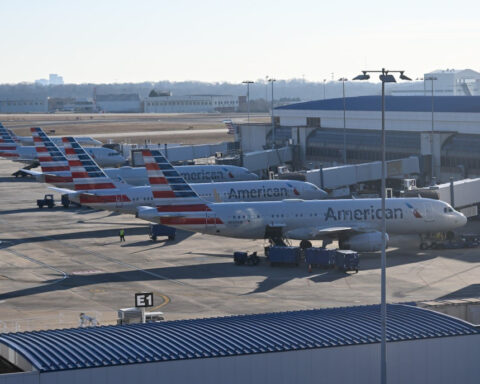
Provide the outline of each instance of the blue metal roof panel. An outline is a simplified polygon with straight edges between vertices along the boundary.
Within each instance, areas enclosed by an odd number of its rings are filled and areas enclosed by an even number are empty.
[[[176,321],[157,323],[65,329],[32,332],[1,334],[0,342],[20,353],[38,370],[42,372],[141,363],[286,351],[375,343],[380,341],[380,306],[369,306],[323,309],[288,312]],[[388,341],[396,341],[476,334],[480,332],[470,324],[448,316],[409,305],[391,304],[388,308]]]
[[[476,113],[480,113],[480,96],[434,96],[434,112],[453,112]],[[385,104],[386,111],[409,112],[431,112],[432,108],[432,96],[386,96]],[[343,111],[343,98],[331,99],[312,101],[287,105],[275,108],[275,110],[339,110]],[[361,96],[357,97],[346,97],[346,111],[381,111],[381,96]]]

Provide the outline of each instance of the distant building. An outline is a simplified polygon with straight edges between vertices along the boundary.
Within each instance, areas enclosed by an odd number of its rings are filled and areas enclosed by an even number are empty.
[[[435,96],[480,96],[480,73],[469,69],[461,70],[448,69],[444,70],[438,70],[424,74],[423,81],[419,82],[398,84],[394,89],[392,86],[390,94],[394,96],[431,96],[433,85],[433,92]]]
[[[56,102],[57,106],[56,110],[61,111],[67,112],[84,113],[93,113],[97,112],[94,101],[88,97],[83,99],[73,99],[64,100],[64,103],[60,102]]]
[[[52,85],[60,85],[64,84],[63,77],[58,75],[59,74],[50,74],[49,77],[49,84]]]
[[[8,99],[4,100],[0,100],[0,113],[5,113],[7,114],[12,113],[44,113],[48,112],[48,104],[47,99],[25,99],[21,100]]]
[[[198,113],[221,112],[232,112],[238,109],[239,103],[237,96],[227,95],[197,95],[175,96],[165,96],[161,96],[144,98],[144,111],[147,113]]]
[[[114,94],[96,95],[95,98],[96,107],[98,111],[114,113],[135,113],[142,112],[142,104],[139,95],[135,93],[130,94]]]

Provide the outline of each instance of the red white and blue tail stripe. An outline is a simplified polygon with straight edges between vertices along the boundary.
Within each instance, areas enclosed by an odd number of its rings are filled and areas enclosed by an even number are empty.
[[[80,191],[115,189],[116,187],[114,183],[98,166],[90,156],[76,141],[73,137],[64,137],[62,140],[64,144],[66,158],[67,158],[75,188],[75,190]]]
[[[4,126],[0,122],[0,157],[16,160],[20,157],[18,151],[17,152],[18,145],[10,134]]]
[[[72,182],[72,179],[70,169],[67,158],[65,156],[56,145],[45,133],[41,128],[37,127],[30,128],[37,154],[37,157],[41,167],[42,172],[46,174],[46,182]],[[53,180],[47,180],[47,178],[51,178]]]
[[[157,210],[161,216],[160,223],[167,225],[191,225],[222,224],[222,221],[218,218],[207,214],[212,211],[209,203],[200,198],[197,194],[170,163],[165,158],[160,151],[152,150],[142,150],[142,153]]]

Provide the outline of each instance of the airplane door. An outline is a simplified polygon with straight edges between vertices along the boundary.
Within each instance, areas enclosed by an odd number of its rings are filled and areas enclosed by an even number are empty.
[[[217,228],[216,221],[217,223],[216,217],[216,213],[214,212],[209,211],[205,211],[205,229],[208,231],[215,232]]]
[[[433,208],[432,204],[427,202],[426,204],[425,202],[425,219],[423,219],[427,222],[430,222],[434,220],[433,217]]]
[[[123,205],[122,197],[121,194],[116,194],[115,197],[115,207],[117,208],[121,208]]]

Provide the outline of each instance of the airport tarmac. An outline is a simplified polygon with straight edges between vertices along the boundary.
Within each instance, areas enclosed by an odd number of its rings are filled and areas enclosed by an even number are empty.
[[[379,254],[362,255],[359,274],[347,274],[333,270],[314,270],[310,274],[304,265],[297,267],[270,267],[263,257],[260,266],[234,266],[232,255],[235,250],[263,252],[264,241],[241,240],[178,232],[176,240],[151,242],[147,235],[147,223],[130,216],[86,209],[37,209],[35,200],[51,192],[46,186],[27,179],[16,179],[10,175],[22,166],[5,160],[0,161],[0,332],[78,326],[80,312],[96,317],[100,324],[114,324],[117,309],[133,306],[135,292],[154,292],[154,310],[162,310],[168,320],[327,307],[378,303],[380,299],[380,265]],[[388,252],[387,293],[389,302],[400,302],[480,296],[480,249],[419,251],[417,236],[393,236]],[[480,231],[479,223],[473,222],[461,232]],[[121,228],[125,228],[126,242],[120,245],[118,233]]]

